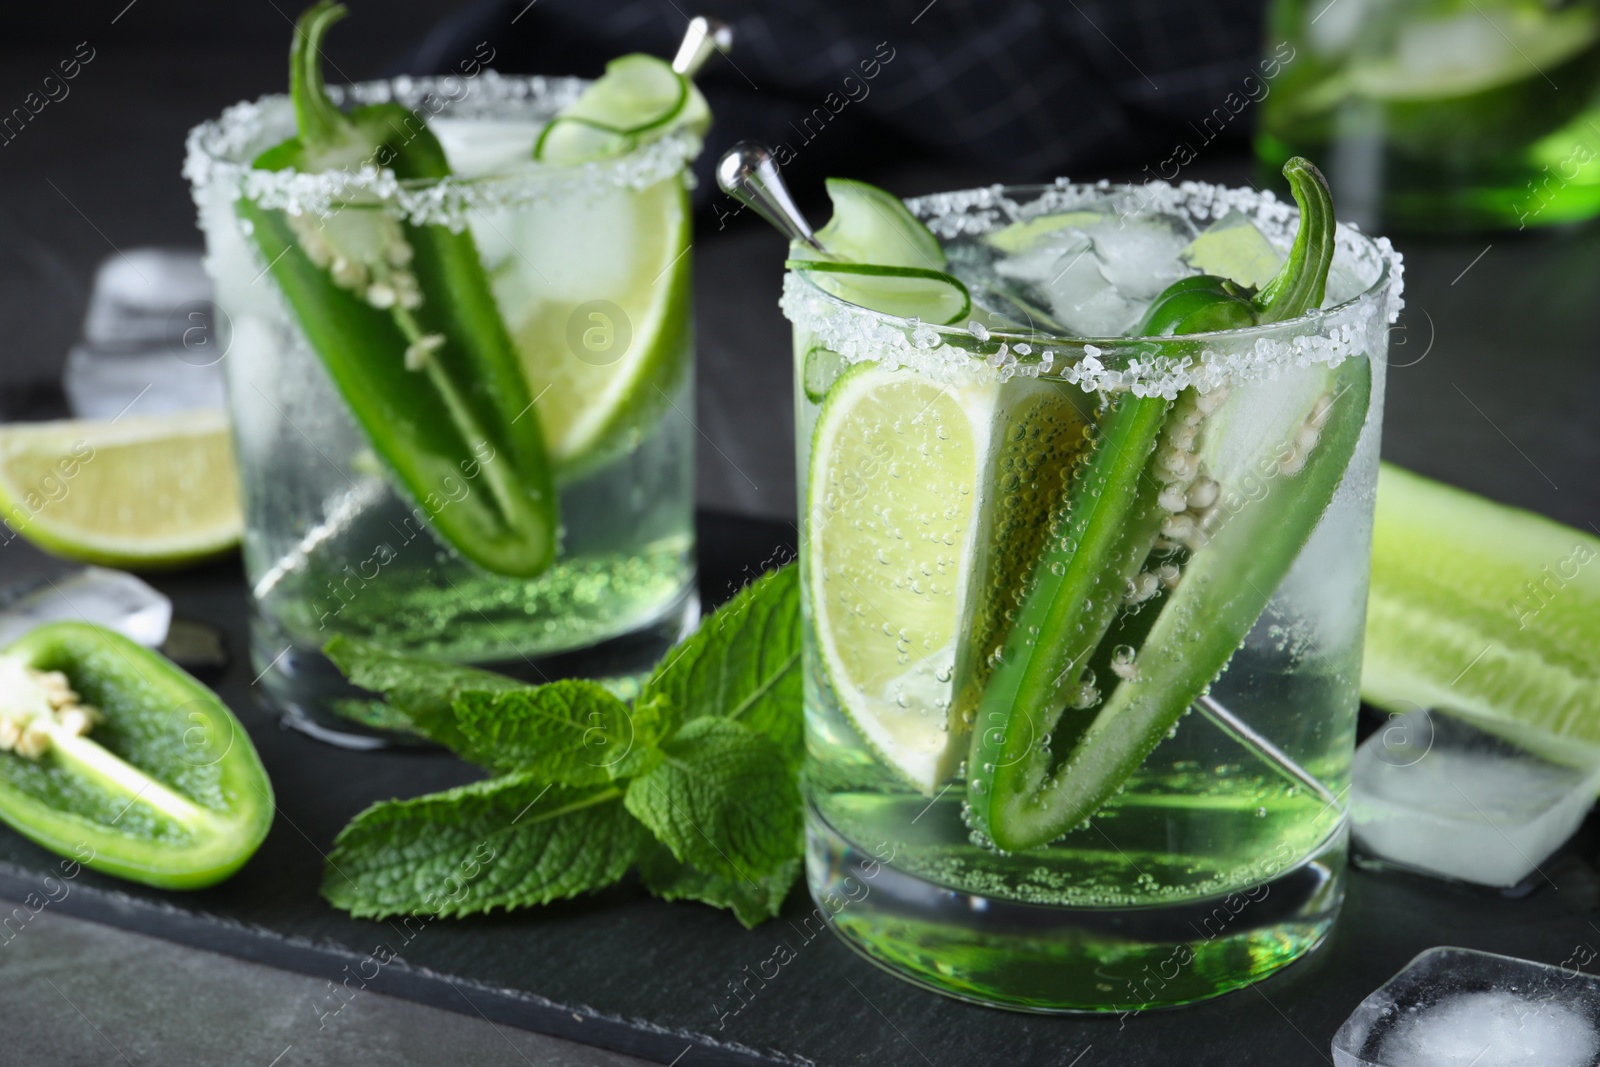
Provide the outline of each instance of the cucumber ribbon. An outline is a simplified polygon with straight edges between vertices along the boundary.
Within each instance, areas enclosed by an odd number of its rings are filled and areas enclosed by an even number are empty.
[[[1082,823],[1109,800],[1225,667],[1299,554],[1343,477],[1365,421],[1370,393],[1370,363],[1354,358],[1327,373],[1326,390],[1307,414],[1300,447],[1279,461],[1277,482],[1268,494],[1203,531],[1185,511],[1215,501],[1216,486],[1197,476],[1194,439],[1222,398],[1187,390],[1175,401],[1126,393],[1113,400],[1100,421],[1092,450],[1072,478],[1067,506],[1041,555],[994,662],[978,649],[963,656],[962,701],[974,717],[968,794],[975,823],[999,848],[1012,851],[1042,846]],[[1202,275],[1180,279],[1155,299],[1138,334],[1165,338],[1286,321],[1320,305],[1334,249],[1335,222],[1327,184],[1315,166],[1297,156],[1283,168],[1301,212],[1300,228],[1280,272],[1257,294],[1224,278]]]
[[[550,566],[557,549],[557,502],[538,412],[470,232],[397,220],[376,203],[351,202],[328,218],[270,210],[243,198],[236,205],[303,331],[371,445],[441,537],[468,559],[495,574],[534,577]],[[390,170],[400,181],[449,179],[452,171],[438,140],[412,110],[392,101],[341,112],[326,92],[321,69],[321,46],[329,27],[347,13],[342,5],[323,0],[301,14],[291,51],[290,82],[298,135],[260,154],[254,167],[315,173],[372,166]]]

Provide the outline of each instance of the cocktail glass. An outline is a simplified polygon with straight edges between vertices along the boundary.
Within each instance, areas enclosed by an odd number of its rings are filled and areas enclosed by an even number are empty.
[[[1347,840],[1345,805],[1354,741],[1387,332],[1399,308],[1400,263],[1386,242],[1341,227],[1322,309],[1270,326],[1169,338],[1127,337],[1152,297],[1195,268],[1260,285],[1288,249],[1298,214],[1270,195],[1201,185],[1056,185],[947,193],[907,202],[945,246],[949,268],[971,290],[971,322],[940,327],[855,306],[791,269],[782,304],[794,327],[805,628],[808,878],[816,909],[806,926],[830,925],[865,957],[925,987],[971,1001],[1035,1011],[1130,1011],[1203,999],[1260,979],[1313,949],[1327,933],[1342,899]],[[1085,626],[1103,625],[1084,656],[1062,663],[1052,733],[1027,737],[988,692],[1005,659],[1034,641],[1011,630],[1035,591],[1089,546],[1060,542],[1064,506],[1123,394],[1170,399],[1153,451],[1132,458],[1150,537],[1136,554],[1116,555],[1081,603]],[[998,809],[1021,827],[1076,791],[1086,808],[1037,847],[998,849],[991,834]],[[1037,793],[999,798],[1006,760],[1038,762]],[[1083,508],[1120,508],[1112,483],[1083,493]],[[1049,319],[1052,331],[1015,326]]]
[[[368,639],[394,650],[501,669],[536,681],[572,674],[626,680],[649,668],[698,615],[694,584],[691,262],[685,168],[701,148],[697,136],[678,130],[613,158],[568,167],[531,161],[539,131],[588,84],[575,78],[510,77],[483,70],[472,77],[404,78],[334,90],[336,99],[403,104],[440,139],[455,174],[444,180],[399,182],[375,167],[316,175],[251,169],[256,154],[294,134],[295,116],[283,95],[237,105],[190,135],[187,164],[213,276],[247,527],[243,549],[253,608],[252,659],[262,687],[295,723],[318,735],[359,745],[380,743],[350,722],[374,708],[343,680],[320,650],[335,635]],[[559,509],[559,547],[553,564],[533,577],[503,574],[470,560],[439,532],[441,514],[488,487],[487,456],[468,457],[426,495],[404,489],[380,460],[285,299],[237,207],[241,199],[292,214],[301,230],[312,231],[347,211],[382,212],[401,222],[469,231],[494,289],[495,304],[520,355],[553,470]],[[397,351],[395,374],[417,373]]]
[[[1293,154],[1311,155],[1323,163],[1344,216],[1364,224],[1426,232],[1518,229],[1572,222],[1600,214],[1600,5],[1587,0],[1557,5],[1527,0],[1388,0],[1380,1],[1274,0],[1269,9],[1268,52],[1263,70],[1276,76],[1264,84],[1256,152],[1274,170]]]

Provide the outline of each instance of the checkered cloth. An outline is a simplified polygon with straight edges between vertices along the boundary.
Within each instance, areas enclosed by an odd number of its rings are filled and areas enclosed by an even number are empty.
[[[703,162],[708,167],[730,142],[750,136],[792,149],[788,170],[800,181],[831,172],[867,173],[877,160],[928,156],[979,165],[997,181],[1026,181],[1162,159],[1189,122],[1209,114],[1256,69],[1262,46],[1261,0],[773,0],[758,7],[666,0],[478,0],[436,28],[405,64],[412,72],[447,72],[485,40],[496,50],[491,65],[503,71],[597,74],[607,58],[633,50],[671,56],[691,14],[718,16],[734,25],[737,41],[728,56],[713,57],[699,78],[716,115],[716,129]],[[1247,134],[1248,113],[1227,134]]]

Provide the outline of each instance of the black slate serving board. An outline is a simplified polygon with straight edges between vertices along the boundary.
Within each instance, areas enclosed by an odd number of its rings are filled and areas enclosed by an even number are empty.
[[[1157,1065],[1323,1065],[1334,1030],[1360,1000],[1418,952],[1438,944],[1463,945],[1560,964],[1600,940],[1589,920],[1600,907],[1600,875],[1578,857],[1592,854],[1593,827],[1544,871],[1550,878],[1519,900],[1406,877],[1354,872],[1344,913],[1326,947],[1267,982],[1206,1004],[1126,1018],[1043,1017],[999,1012],[931,995],[880,972],[830,936],[807,939],[797,920],[811,909],[802,889],[792,893],[783,917],[749,932],[726,913],[691,904],[664,904],[630,883],[582,900],[495,917],[407,925],[350,919],[317,897],[324,853],[344,821],[375,798],[416,794],[468,781],[475,772],[447,755],[422,752],[354,753],[333,748],[281,727],[253,694],[246,648],[245,589],[237,566],[225,564],[153,579],[175,602],[177,615],[223,628],[235,656],[214,684],[244,720],[276,785],[279,812],[265,846],[233,880],[197,894],[162,892],[82,872],[62,897],[55,857],[0,829],[0,894],[17,901],[53,898],[48,908],[324,978],[328,995],[284,1008],[301,1014],[307,1031],[338,1023],[338,986],[344,982],[682,1067],[764,1063],[973,1065]],[[793,527],[707,514],[701,521],[702,593],[714,605],[792,544]],[[31,550],[14,543],[0,554],[0,582],[16,580],[44,562]],[[750,979],[782,940],[796,953],[770,980]],[[741,1002],[729,985],[744,982]]]

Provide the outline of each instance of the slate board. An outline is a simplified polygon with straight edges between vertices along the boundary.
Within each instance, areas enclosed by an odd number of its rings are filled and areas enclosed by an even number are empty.
[[[468,781],[475,772],[447,755],[415,752],[352,753],[286,731],[255,699],[246,661],[246,591],[237,565],[226,564],[153,579],[175,602],[177,615],[223,627],[235,656],[215,685],[248,727],[276,786],[279,814],[262,851],[231,881],[199,893],[161,892],[83,872],[53,909],[316,976],[336,984],[374,969],[360,963],[383,944],[400,956],[370,980],[372,989],[680,1067],[761,1063],[985,1065],[1165,1065],[1178,1055],[1191,1066],[1326,1064],[1332,1033],[1354,1006],[1415,954],[1437,944],[1465,945],[1559,964],[1600,936],[1587,920],[1600,906],[1600,875],[1577,857],[1592,854],[1593,826],[1546,872],[1553,882],[1518,900],[1401,876],[1354,872],[1345,911],[1327,946],[1270,981],[1209,1003],[1127,1019],[1030,1016],[974,1007],[924,992],[879,971],[829,936],[806,941],[797,920],[811,908],[802,890],[792,894],[781,919],[746,932],[728,914],[692,904],[661,904],[630,883],[583,900],[489,918],[430,922],[420,927],[350,919],[318,898],[323,855],[343,822],[376,798],[418,794]],[[792,550],[792,526],[708,514],[701,519],[701,589],[708,604],[720,601],[771,558]],[[58,859],[0,829],[0,894],[19,901],[42,890]],[[735,1014],[729,982],[743,982],[782,940],[797,954]],[[43,564],[33,551],[14,543],[0,554],[0,583],[13,580]],[[319,1007],[310,1000],[285,1009],[302,1012],[307,1029],[319,1026]]]
[[[1327,946],[1265,983],[1201,1005],[1127,1019],[1026,1016],[973,1007],[923,992],[877,970],[832,939],[803,940],[787,923],[810,910],[798,891],[779,920],[748,933],[726,914],[698,906],[661,904],[629,885],[586,900],[489,919],[431,923],[371,982],[374,989],[670,1064],[800,1063],[851,1065],[1142,1067],[1180,1062],[1197,1067],[1312,1067],[1329,1063],[1331,1035],[1358,1002],[1424,948],[1456,944],[1558,964],[1600,954],[1600,876],[1594,868],[1600,824],[1593,820],[1519,900],[1392,874],[1351,873],[1347,903]],[[1600,403],[1600,227],[1531,237],[1406,243],[1408,313],[1392,334],[1384,456],[1467,488],[1586,529],[1600,519],[1600,425],[1593,416]],[[281,813],[261,853],[231,882],[199,894],[166,894],[83,873],[56,909],[339,982],[381,942],[400,948],[401,934],[385,924],[351,920],[316,897],[324,851],[346,819],[375,798],[418,794],[468,780],[472,772],[446,755],[343,753],[284,730],[252,697],[249,666],[240,659],[215,683],[252,733],[276,785]],[[705,514],[701,524],[702,595],[709,605],[723,598],[795,536],[791,525]],[[175,600],[179,615],[224,627],[237,657],[245,647],[245,591],[237,566],[223,565],[154,579]],[[0,829],[0,894],[21,900],[56,870],[54,858]],[[799,953],[738,1015],[721,1016],[732,1002],[727,983],[744,979],[786,937]],[[706,414],[749,422],[751,440],[775,453],[788,449],[769,412],[733,391]],[[0,586],[44,566],[43,558],[18,540],[0,548]],[[291,1006],[314,1029],[318,1018],[308,1004]],[[742,470],[753,460],[735,448]]]

